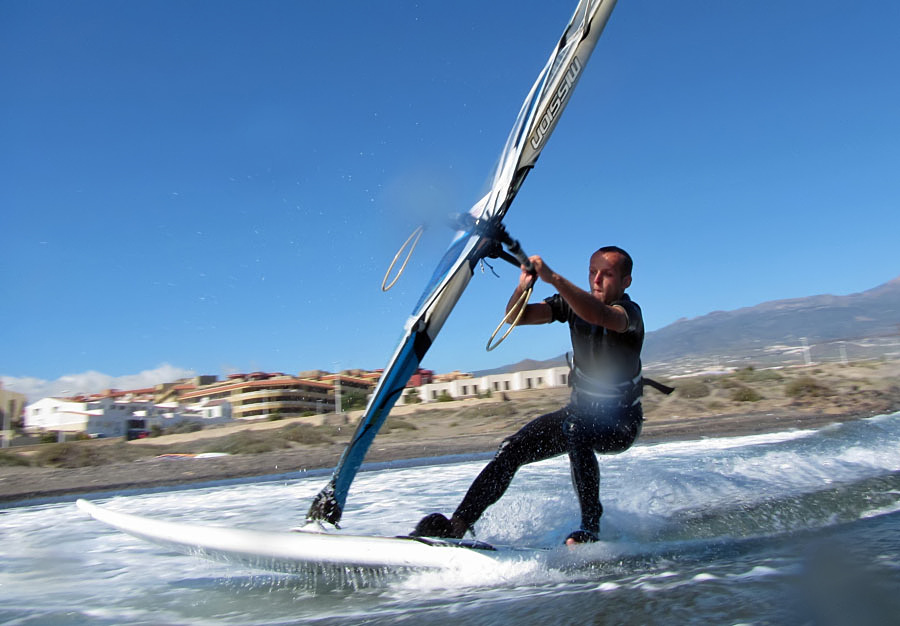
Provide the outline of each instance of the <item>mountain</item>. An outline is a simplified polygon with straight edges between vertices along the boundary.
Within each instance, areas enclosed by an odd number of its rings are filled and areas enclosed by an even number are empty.
[[[762,362],[783,360],[788,355],[802,356],[803,344],[813,347],[812,357],[817,359],[836,358],[840,350],[853,352],[853,356],[865,356],[897,349],[900,344],[900,277],[878,287],[859,293],[844,296],[824,295],[774,301],[732,311],[718,311],[693,319],[681,320],[647,335],[642,357],[645,363],[669,363],[690,359],[714,359],[744,362],[755,360]]]
[[[693,368],[705,364],[724,366],[779,364],[802,361],[808,357],[813,360],[831,360],[900,355],[900,276],[888,282],[864,292],[842,296],[824,295],[773,301],[731,311],[716,311],[700,317],[681,320],[646,335],[642,358],[647,368],[661,370]],[[474,373],[480,375],[542,368],[565,364],[564,354],[541,362],[529,359],[514,364]]]
[[[516,363],[495,368],[472,372],[473,376],[477,377],[521,371],[550,368],[550,367],[563,366],[567,364],[564,354],[554,358],[543,360],[525,359]]]

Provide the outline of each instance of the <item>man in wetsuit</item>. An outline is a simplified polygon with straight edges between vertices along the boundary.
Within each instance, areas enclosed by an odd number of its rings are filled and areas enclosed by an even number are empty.
[[[581,527],[566,538],[567,545],[597,541],[602,508],[599,498],[599,465],[595,453],[617,453],[629,448],[641,432],[643,417],[641,402],[642,391],[640,355],[644,334],[641,310],[625,293],[632,281],[632,259],[623,249],[613,246],[598,249],[590,258],[589,273],[590,292],[583,290],[549,268],[540,256],[531,257],[536,276],[555,287],[558,293],[540,302],[527,306],[519,324],[543,324],[557,321],[569,324],[574,355],[571,378],[572,393],[569,403],[559,410],[534,419],[502,443],[496,455],[473,482],[463,500],[450,519],[436,512],[423,518],[413,532],[413,536],[462,537],[481,516],[487,507],[499,500],[509,485],[519,467],[565,453],[569,454],[573,482],[581,509]],[[513,307],[533,277],[523,269],[518,285],[506,309]]]

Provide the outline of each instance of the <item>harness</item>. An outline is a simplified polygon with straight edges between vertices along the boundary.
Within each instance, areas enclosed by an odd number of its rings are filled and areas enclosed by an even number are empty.
[[[572,402],[581,408],[590,409],[630,408],[640,403],[643,396],[643,385],[647,385],[666,395],[671,394],[675,389],[649,378],[644,377],[640,371],[633,378],[617,383],[610,383],[599,381],[589,376],[574,363],[568,352],[566,358],[570,370],[569,385],[572,389]]]

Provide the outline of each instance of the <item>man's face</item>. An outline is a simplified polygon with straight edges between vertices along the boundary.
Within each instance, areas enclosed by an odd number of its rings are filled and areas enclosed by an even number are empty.
[[[622,298],[625,291],[631,283],[631,276],[621,277],[621,263],[623,259],[618,252],[597,252],[590,258],[589,277],[592,295],[605,304],[609,305]]]

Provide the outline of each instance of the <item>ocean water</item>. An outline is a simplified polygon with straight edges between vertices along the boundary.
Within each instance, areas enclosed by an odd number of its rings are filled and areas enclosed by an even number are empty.
[[[637,446],[617,456],[602,457],[603,542],[584,548],[584,560],[564,559],[540,557],[473,571],[424,572],[393,576],[355,574],[322,580],[250,570],[174,553],[115,531],[81,514],[71,500],[0,508],[0,624],[385,624],[389,623],[544,624],[900,624],[900,413],[815,430]],[[111,509],[194,523],[278,530],[296,525],[328,475],[318,474],[285,479],[92,497]],[[421,516],[434,510],[451,511],[485,460],[465,460],[374,470],[359,474],[342,523],[346,532],[388,534],[407,533]],[[522,468],[505,497],[477,524],[478,538],[490,542],[555,548],[578,523],[577,506],[569,480],[568,463],[565,457]]]

